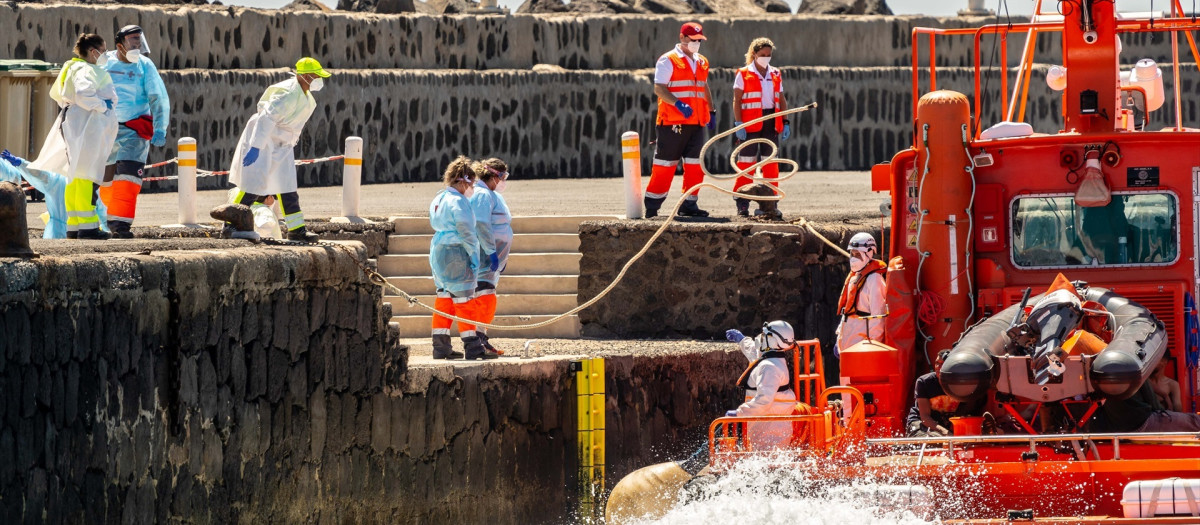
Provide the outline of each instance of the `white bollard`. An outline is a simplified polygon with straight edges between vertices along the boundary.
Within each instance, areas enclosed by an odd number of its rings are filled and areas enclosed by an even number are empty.
[[[644,217],[644,207],[641,178],[640,142],[638,133],[630,131],[625,133],[621,136],[623,175],[625,187],[626,209],[626,215],[628,219],[639,219]]]
[[[359,217],[363,150],[364,141],[361,137],[346,137],[345,142],[342,193],[342,216],[331,219],[333,222],[362,223],[368,222]]]
[[[178,214],[179,223],[183,226],[193,226],[197,224],[196,209],[197,183],[197,142],[195,138],[184,137],[179,139],[177,150],[177,175],[179,205]]]

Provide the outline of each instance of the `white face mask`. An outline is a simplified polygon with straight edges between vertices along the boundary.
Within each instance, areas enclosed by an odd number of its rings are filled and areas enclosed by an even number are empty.
[[[856,250],[852,252],[850,260],[850,266],[852,271],[857,272],[862,270],[867,265],[867,258],[865,253]]]
[[[769,55],[764,57],[757,57],[755,60],[758,66],[762,68],[766,68],[770,65],[771,58]]]
[[[496,186],[494,191],[498,193],[503,193],[506,188],[507,179],[505,178],[499,181]]]
[[[698,53],[700,47],[701,41],[692,41],[685,44],[685,45],[689,52],[694,53]]]
[[[137,49],[132,50],[128,50],[125,54],[126,60],[130,62],[134,63],[138,62],[141,56],[141,51]]]
[[[107,53],[100,53],[96,59],[95,64],[102,67],[107,64],[109,58]]]
[[[315,92],[319,91],[323,88],[324,84],[323,82],[323,78],[319,77],[311,81],[309,85],[309,90]]]

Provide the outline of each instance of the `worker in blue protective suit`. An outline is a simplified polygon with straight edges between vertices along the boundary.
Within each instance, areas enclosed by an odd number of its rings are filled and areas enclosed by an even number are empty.
[[[475,299],[476,278],[480,263],[476,220],[469,199],[472,194],[477,174],[470,159],[460,156],[448,165],[443,175],[446,188],[436,195],[429,208],[430,222],[435,232],[430,249],[430,263],[437,292],[435,308],[440,312],[472,320],[479,320],[478,303]],[[454,359],[463,357],[462,353],[453,351],[450,339],[451,319],[434,313],[432,323],[433,359]],[[460,321],[458,326],[467,359],[495,359],[498,355],[485,349],[472,324]]]
[[[43,239],[62,239],[67,237],[67,213],[64,200],[64,193],[69,180],[60,174],[38,170],[28,169],[28,161],[12,154],[7,150],[2,150],[0,155],[0,180],[19,184],[23,180],[27,182],[35,189],[44,194],[44,201],[47,211],[40,216],[45,226]],[[100,224],[103,229],[107,214],[102,202],[97,202],[96,211]]]
[[[264,202],[266,196],[276,195],[284,214],[288,240],[312,243],[319,240],[318,236],[307,231],[299,201],[294,149],[300,139],[303,128],[315,109],[316,103],[313,93],[323,89],[324,79],[331,76],[318,61],[307,56],[296,63],[294,77],[268,87],[258,102],[257,111],[248,121],[238,142],[228,180],[242,190],[237,202],[249,206],[256,202]],[[226,228],[226,234],[232,233],[232,228]]]
[[[132,238],[131,226],[135,216],[138,196],[142,188],[143,169],[147,161],[150,144],[160,148],[166,144],[166,131],[169,125],[170,105],[165,86],[153,62],[147,56],[149,49],[141,27],[128,24],[116,33],[115,50],[107,52],[108,59],[103,67],[111,76],[118,98],[114,111],[120,124],[114,147],[108,159],[99,195],[109,210],[108,225],[115,238]]]
[[[481,265],[477,271],[476,300],[479,304],[481,322],[490,323],[494,320],[497,307],[497,285],[500,274],[506,266],[514,235],[511,224],[512,216],[502,195],[509,175],[507,163],[497,157],[481,161],[477,180],[470,201],[476,220],[480,249],[480,260],[487,260],[488,264]],[[486,328],[481,327],[476,330],[486,350],[500,354],[504,353],[490,344]]]
[[[108,58],[106,44],[101,36],[94,34],[81,34],[75,45],[76,57],[67,62],[49,92],[50,97],[62,108],[46,138],[38,157],[28,165],[30,169],[59,174],[68,179],[64,192],[64,202],[67,214],[67,238],[107,240],[111,235],[102,230],[96,210],[96,184],[103,184],[105,162],[110,153],[117,134],[117,121],[113,108],[118,99],[111,77],[102,67]]]

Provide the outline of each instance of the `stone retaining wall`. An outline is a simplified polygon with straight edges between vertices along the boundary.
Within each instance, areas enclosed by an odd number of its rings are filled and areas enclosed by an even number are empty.
[[[49,255],[29,261],[0,260],[0,434],[0,523],[478,523],[566,523],[577,504],[576,397],[568,357],[412,368],[383,323],[391,314],[380,302],[380,290],[363,279],[353,259],[364,257],[363,247],[352,244],[353,255],[336,248],[239,248],[243,242],[207,239],[135,240],[126,253],[70,255],[78,243],[35,241],[35,248]],[[677,458],[697,447],[708,423],[738,401],[734,380],[746,363],[738,352],[710,351],[676,355],[607,355],[609,484],[645,464]],[[201,252],[164,251],[191,244]]]
[[[672,225],[643,258],[632,266],[621,283],[609,295],[579,314],[585,335],[630,338],[679,338],[722,341],[726,329],[735,328],[756,336],[765,322],[783,318],[794,326],[798,338],[821,340],[831,376],[836,380],[836,360],[832,359],[838,295],[849,269],[847,260],[805,229],[792,225],[758,225],[751,223],[685,223]],[[581,224],[579,296],[582,302],[595,296],[612,281],[633,254],[639,250],[661,223],[645,221],[594,221]],[[817,230],[831,241],[843,247],[856,231],[867,231],[879,238],[878,228],[857,226],[853,229],[823,226]]]

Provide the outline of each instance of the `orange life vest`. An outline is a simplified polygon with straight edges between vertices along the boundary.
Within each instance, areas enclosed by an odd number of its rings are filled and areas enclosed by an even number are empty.
[[[861,271],[851,273],[846,280],[838,304],[838,316],[848,316],[853,315],[861,317],[872,315],[868,312],[862,312],[857,309],[857,302],[863,286],[872,273],[885,273],[888,267],[884,262],[876,259],[871,259]]]
[[[738,74],[742,76],[743,86],[743,93],[740,103],[739,113],[741,122],[748,122],[763,116],[763,108],[762,99],[763,95],[762,80],[751,64],[738,70]],[[781,75],[777,69],[769,69],[769,75],[773,83],[773,98],[776,111],[780,108]],[[782,132],[784,126],[783,117],[775,118],[775,132]],[[746,127],[747,132],[759,132],[762,128],[762,122]]]
[[[672,51],[664,55],[673,63],[672,74],[667,87],[675,97],[689,105],[693,110],[691,117],[687,118],[673,105],[660,98],[658,102],[657,125],[707,125],[710,118],[710,108],[705,96],[709,66],[707,59],[698,53],[693,54],[696,65],[695,71],[693,71],[686,58]]]

